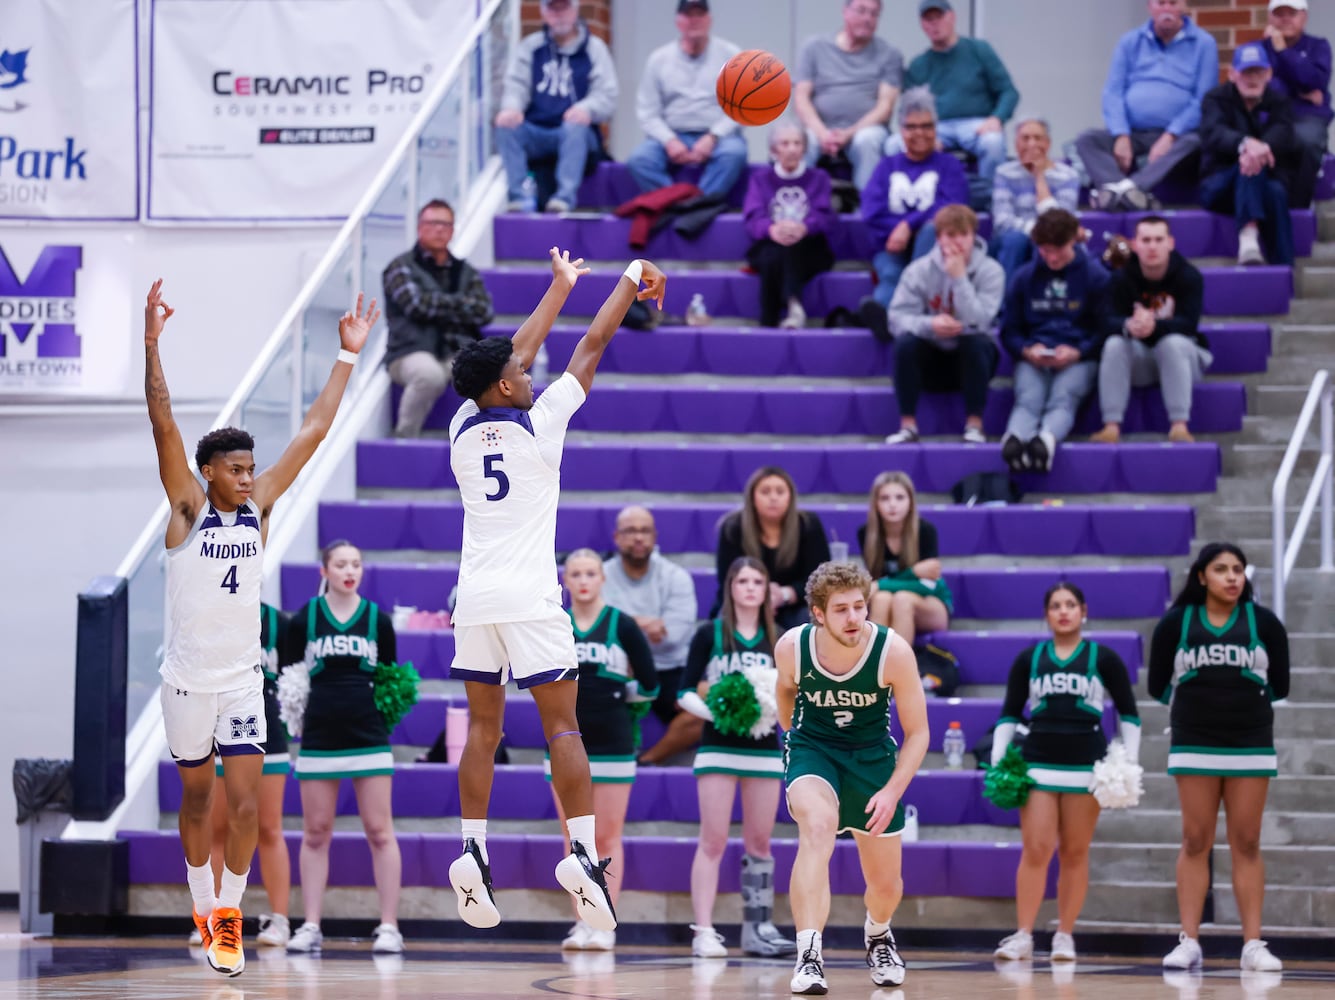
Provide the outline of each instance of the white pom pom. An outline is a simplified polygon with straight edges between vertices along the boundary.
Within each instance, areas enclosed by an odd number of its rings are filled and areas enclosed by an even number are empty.
[[[310,693],[310,669],[308,664],[300,663],[284,668],[280,673],[276,684],[281,720],[292,737],[299,738],[302,733],[304,716]]]
[[[743,669],[743,673],[754,689],[761,710],[760,719],[750,728],[749,735],[754,739],[761,739],[772,734],[777,726],[778,712],[776,693],[777,670],[751,666]]]
[[[1091,791],[1101,807],[1113,809],[1134,807],[1138,805],[1143,792],[1143,768],[1128,757],[1124,744],[1120,741],[1115,741],[1110,744],[1107,754],[1104,759],[1094,764]]]

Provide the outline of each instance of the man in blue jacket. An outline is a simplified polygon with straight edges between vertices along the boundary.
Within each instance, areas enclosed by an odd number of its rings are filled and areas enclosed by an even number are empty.
[[[1086,131],[1077,139],[1077,150],[1092,181],[1092,206],[1101,210],[1145,210],[1151,206],[1151,190],[1197,151],[1201,100],[1218,81],[1219,61],[1216,40],[1186,17],[1186,0],[1148,0],[1150,21],[1124,35],[1118,43],[1103,91],[1102,108],[1106,128]],[[1137,166],[1142,155],[1147,162]]]
[[[1016,360],[1014,380],[1015,403],[1002,440],[1002,457],[1013,470],[1050,471],[1058,442],[1066,438],[1073,426],[1077,409],[1096,384],[1109,274],[1077,244],[1081,226],[1076,216],[1062,209],[1053,209],[1040,216],[1031,234],[1039,256],[1019,269],[1008,288],[1001,345]]]
[[[1302,150],[1302,162],[1288,189],[1290,207],[1305,208],[1312,203],[1317,178],[1328,146],[1329,125],[1335,114],[1331,106],[1332,49],[1329,40],[1306,34],[1309,0],[1270,0],[1268,22],[1263,43],[1274,72],[1269,88],[1288,97],[1294,116],[1294,131]]]

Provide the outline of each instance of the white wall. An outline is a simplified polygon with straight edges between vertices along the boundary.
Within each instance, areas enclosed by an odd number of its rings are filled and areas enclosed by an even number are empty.
[[[0,399],[0,549],[5,553],[6,575],[0,590],[0,634],[6,637],[5,696],[0,702],[0,772],[6,787],[15,757],[70,757],[72,747],[76,596],[93,576],[112,573],[163,494],[157,479],[155,453],[142,398],[142,350],[138,337],[125,401],[89,415],[53,407],[26,407],[18,413]],[[155,277],[163,276],[170,303],[178,310],[163,337],[162,355],[177,418],[188,445],[205,431],[331,239],[333,230],[167,230],[128,226],[134,258],[135,311],[130,316],[104,318],[142,330],[141,297]],[[17,837],[12,794],[0,793],[0,893],[18,890]],[[68,239],[71,230],[46,226],[53,238]],[[0,229],[0,246],[10,229]]]

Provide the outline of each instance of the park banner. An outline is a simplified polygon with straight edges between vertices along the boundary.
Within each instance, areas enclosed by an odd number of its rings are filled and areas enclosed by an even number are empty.
[[[340,221],[349,215],[458,48],[458,41],[475,18],[475,0],[152,0],[148,218],[159,222]]]
[[[123,396],[127,390],[132,354],[135,316],[132,304],[132,238],[128,233],[46,228],[7,231],[0,239],[0,397],[33,396]]]
[[[102,0],[72,3],[68,0],[10,0],[0,18],[0,219],[99,221],[136,220],[139,214],[138,158],[137,27],[136,0]]]

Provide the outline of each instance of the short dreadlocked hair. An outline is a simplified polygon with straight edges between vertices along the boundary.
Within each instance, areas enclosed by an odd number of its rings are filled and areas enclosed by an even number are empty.
[[[806,600],[810,608],[824,610],[831,596],[849,590],[858,590],[869,602],[874,583],[869,573],[860,563],[831,561],[820,564],[807,580],[805,591]]]
[[[254,451],[254,439],[248,432],[234,427],[226,427],[211,431],[199,440],[195,454],[196,467],[201,468],[210,463],[215,455],[228,453],[234,451]]]
[[[485,337],[466,345],[454,355],[452,375],[455,388],[461,397],[475,401],[500,379],[514,352],[512,339],[508,337]]]

